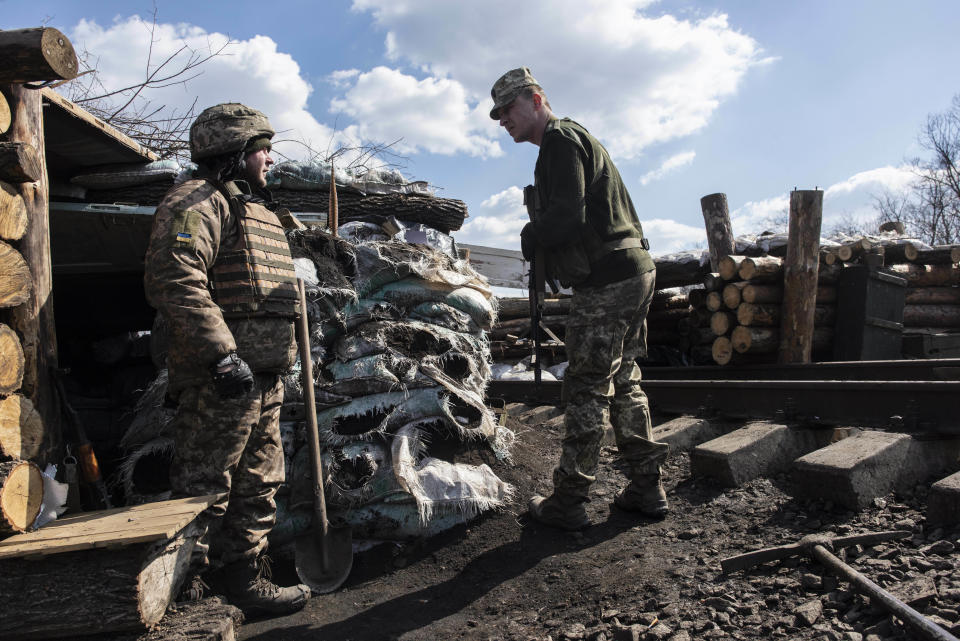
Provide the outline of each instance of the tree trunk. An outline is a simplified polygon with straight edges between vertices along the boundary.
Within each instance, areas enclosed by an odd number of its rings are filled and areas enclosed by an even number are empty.
[[[30,270],[23,256],[12,247],[0,240],[0,308],[7,308],[21,305],[29,299],[32,291],[32,280]]]
[[[0,84],[8,83],[16,84],[40,81],[73,79],[78,75],[78,61],[73,46],[67,37],[57,29],[44,27],[12,30],[0,32],[0,58],[4,63],[0,68]]]
[[[783,277],[784,299],[782,303],[781,340],[778,360],[783,363],[809,363],[811,355],[815,315],[815,301],[817,292],[819,264],[819,244],[822,214],[823,190],[795,190],[791,194],[787,253],[783,265]]]
[[[941,245],[928,250],[921,250],[911,246],[911,250],[906,253],[907,260],[916,263],[934,265],[951,265],[960,262],[960,246],[956,245]]]
[[[28,143],[14,142],[0,142],[0,180],[14,183],[37,182],[44,173],[43,165],[37,148]]]
[[[16,460],[0,463],[0,535],[22,532],[31,527],[40,511],[43,498],[43,488],[42,473],[37,465],[28,461]]]
[[[903,319],[903,325],[909,327],[918,327],[922,326],[960,329],[960,305],[932,305],[928,304],[920,305],[912,304],[904,306]]]
[[[708,310],[712,312],[716,312],[720,310],[723,305],[724,300],[720,292],[712,291],[707,294],[705,305]]]
[[[736,324],[737,317],[733,312],[725,310],[716,312],[711,316],[710,327],[712,333],[716,336],[722,336],[728,334]]]
[[[737,320],[740,325],[744,326],[777,327],[780,323],[782,306],[775,304],[762,304],[742,303],[737,310]],[[814,326],[832,326],[836,319],[836,306],[815,306],[814,321]]]
[[[717,271],[721,257],[732,254],[734,250],[734,238],[731,226],[726,195],[722,192],[702,197],[700,201],[705,224],[709,250],[711,269]]]
[[[960,288],[952,287],[918,287],[916,288],[908,288],[905,295],[905,305],[956,305],[960,304]]]
[[[498,318],[502,320],[521,318],[529,318],[530,312],[529,299],[525,297],[498,298]],[[569,314],[570,306],[570,298],[551,299],[549,298],[544,301],[543,314],[552,316]]]
[[[26,230],[28,223],[26,207],[23,198],[14,187],[0,180],[0,239],[11,241],[19,240]]]
[[[750,284],[744,281],[739,282],[731,283],[724,287],[722,294],[724,305],[729,309],[735,309],[740,305],[742,298],[742,291]]]
[[[780,331],[775,328],[766,328],[737,326],[731,334],[731,339],[734,349],[740,353],[775,353],[779,350],[780,338]],[[833,339],[834,329],[829,327],[819,327],[814,329],[812,345],[812,349],[817,351],[829,348]]]
[[[738,280],[738,273],[742,262],[746,257],[744,256],[728,255],[721,257],[718,266],[717,271],[721,278],[726,281]]]
[[[0,400],[0,455],[14,459],[32,459],[38,456],[41,450],[45,432],[43,423],[30,400],[18,394],[13,394]]]
[[[24,368],[24,356],[19,339],[15,332],[6,325],[0,322],[0,395],[7,395],[19,389],[22,384]]]
[[[893,272],[906,279],[908,288],[923,287],[940,287],[960,284],[960,269],[955,265],[925,265],[912,264],[894,265],[890,267]]]
[[[55,401],[50,380],[50,371],[57,366],[57,344],[54,320],[48,202],[48,185],[46,173],[45,157],[41,154],[41,178],[33,183],[23,183],[16,186],[24,201],[30,223],[26,232],[20,241],[20,250],[29,267],[33,286],[28,300],[10,312],[11,326],[22,337],[25,365],[22,393],[30,398],[42,418],[54,445],[59,444],[59,409]],[[13,85],[7,89],[14,117],[8,140],[27,143],[40,150],[45,149],[40,92]]]
[[[0,92],[0,135],[5,134],[11,124],[12,118],[8,102],[5,96]]]
[[[729,363],[733,356],[734,352],[730,338],[723,336],[718,336],[713,342],[711,350],[712,357],[715,362],[720,365],[725,365]]]
[[[778,280],[782,277],[783,267],[783,263],[782,259],[771,256],[762,256],[753,258],[747,257],[741,261],[738,273],[741,280],[752,280],[758,282],[774,282]]]

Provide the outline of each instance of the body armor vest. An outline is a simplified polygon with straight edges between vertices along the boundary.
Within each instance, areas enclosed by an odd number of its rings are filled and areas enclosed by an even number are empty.
[[[297,278],[288,242],[281,224],[273,212],[257,204],[247,204],[238,188],[233,183],[227,183],[226,188],[231,211],[239,226],[236,243],[231,247],[222,247],[211,271],[214,299],[223,312],[224,318],[263,316],[295,317],[298,311]]]

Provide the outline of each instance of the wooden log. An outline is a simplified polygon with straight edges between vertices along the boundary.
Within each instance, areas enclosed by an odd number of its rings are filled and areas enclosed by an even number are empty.
[[[926,265],[910,263],[899,265],[892,265],[889,269],[906,279],[908,288],[919,287],[942,287],[960,284],[960,269],[955,265]]]
[[[19,338],[13,330],[4,324],[0,323],[0,395],[7,395],[19,389],[22,383],[24,368],[24,357]]]
[[[668,290],[659,290],[655,292],[650,305],[650,310],[677,309],[687,309],[690,305],[688,294],[680,294],[672,292]]]
[[[781,303],[784,289],[779,285],[771,285],[748,283],[741,291],[742,302],[759,304],[770,303]],[[819,285],[817,289],[816,300],[817,305],[835,303],[837,298],[837,288],[829,285]]]
[[[711,318],[713,312],[711,312],[704,307],[697,308],[692,308],[687,315],[693,327],[704,327],[709,326]]]
[[[715,312],[711,317],[710,328],[714,336],[722,336],[728,334],[737,324],[737,317],[732,311],[723,310]]]
[[[728,208],[727,198],[724,193],[716,193],[702,197],[700,201],[702,212],[704,218],[710,258],[711,269],[717,272],[720,258],[734,253],[734,240]]]
[[[775,353],[779,350],[780,338],[780,331],[775,328],[737,326],[732,332],[730,337],[734,349],[739,353],[754,353],[758,354],[769,353]],[[812,350],[817,351],[829,348],[833,338],[834,330],[830,327],[819,327],[814,329],[813,335]]]
[[[707,291],[721,291],[725,283],[724,279],[720,275],[719,273],[710,273],[705,275],[703,281],[704,289]]]
[[[836,251],[839,260],[843,262],[852,262],[860,257],[865,250],[865,249],[860,239],[840,246]]]
[[[525,336],[530,330],[531,322],[529,317],[499,321],[490,331],[490,337],[496,340],[504,338],[508,334],[512,334],[518,336]],[[562,336],[567,320],[567,315],[560,316],[543,316],[541,322],[555,332]]]
[[[6,535],[24,531],[32,526],[40,511],[43,498],[43,478],[40,468],[32,462],[19,460],[0,462],[0,535]]]
[[[821,250],[821,254],[820,257],[821,263],[828,265],[833,265],[839,261],[839,257],[835,248],[832,250]]]
[[[760,257],[747,257],[742,260],[739,267],[738,274],[741,280],[753,280],[757,282],[769,282],[779,280],[782,276],[783,266],[783,260],[779,258],[771,256],[762,256]]]
[[[681,342],[682,337],[676,332],[666,328],[648,328],[647,341],[647,345],[659,345],[664,346],[679,347]]]
[[[19,240],[27,229],[28,221],[26,206],[22,197],[14,187],[0,180],[0,239],[11,241]]]
[[[32,289],[32,277],[28,266],[23,256],[16,250],[6,243],[0,241],[0,308],[7,308],[21,305],[29,299]]]
[[[4,63],[0,68],[0,84],[19,84],[38,81],[59,80],[66,80],[74,78],[78,75],[78,60],[72,44],[64,34],[53,28],[43,27],[39,28],[18,29],[0,32],[0,58]]]
[[[720,258],[717,270],[717,272],[723,280],[728,281],[737,280],[741,263],[747,257],[735,255],[728,255]]]
[[[40,416],[29,399],[18,394],[13,394],[0,400],[0,455],[13,459],[32,459],[37,457],[41,450],[45,434],[44,425]]]
[[[928,250],[921,250],[911,246],[910,250],[905,252],[906,259],[912,262],[917,263],[933,265],[950,265],[960,262],[960,246],[956,245],[940,245]]]
[[[818,277],[817,279],[818,285],[831,285],[836,284],[839,275],[843,268],[842,264],[838,263],[833,265],[821,265],[818,271]]]
[[[657,269],[655,289],[665,289],[680,286],[696,285],[702,283],[704,276],[710,272],[709,263],[702,264],[703,251],[687,251],[680,253],[655,257],[654,262]]]
[[[0,91],[0,134],[6,133],[12,121],[12,117],[9,105],[5,96]]]
[[[905,305],[953,305],[960,304],[960,288],[954,287],[919,287],[917,288],[908,288],[905,294]]]
[[[28,143],[18,142],[0,142],[0,180],[15,183],[34,182],[39,180],[43,174],[42,163],[37,148]]]
[[[654,310],[648,313],[647,318],[648,323],[669,323],[671,327],[675,327],[676,323],[681,319],[689,316],[690,311],[689,308],[677,309]]]
[[[724,287],[722,294],[723,302],[726,307],[733,310],[737,308],[740,304],[742,299],[742,291],[750,284],[745,281],[741,281],[739,282],[731,283]]]
[[[731,339],[725,336],[718,336],[712,344],[711,353],[713,361],[720,365],[724,365],[729,364],[733,356],[734,352]]]
[[[526,297],[505,297],[497,299],[498,307],[498,318],[504,320],[518,318],[529,318],[530,312],[529,299]],[[569,313],[570,305],[570,298],[548,298],[544,300],[543,314],[551,316],[564,315]]]
[[[911,327],[950,327],[960,329],[960,305],[932,305],[928,304],[920,305],[913,304],[904,306],[903,319],[904,326]]]
[[[778,360],[783,363],[809,363],[811,358],[815,317],[815,301],[818,284],[820,237],[822,214],[823,190],[795,190],[791,193],[787,252],[783,264],[784,299],[782,303],[780,344]]]
[[[706,303],[706,297],[708,293],[707,289],[696,288],[691,290],[687,293],[689,305],[696,307],[699,306],[704,306]]]
[[[30,222],[28,229],[19,242],[19,249],[32,274],[32,286],[28,300],[11,310],[9,323],[22,339],[25,363],[22,393],[30,399],[43,419],[53,448],[59,445],[60,433],[59,429],[60,413],[53,394],[50,372],[57,367],[57,344],[52,293],[52,279],[48,206],[49,198],[45,158],[41,153],[41,166],[40,179],[33,183],[22,183],[15,186],[24,200]],[[10,85],[6,91],[13,114],[13,123],[7,135],[10,141],[27,143],[39,150],[45,149],[41,101],[41,92],[24,88],[20,85]]]
[[[705,305],[708,310],[712,312],[716,312],[720,310],[723,305],[724,300],[720,292],[712,291],[707,294]]]
[[[737,310],[737,322],[743,326],[775,327],[779,325],[781,318],[781,306],[777,304],[764,304],[742,303]],[[815,307],[814,320],[815,326],[832,326],[836,319],[836,307],[832,305],[819,305]]]

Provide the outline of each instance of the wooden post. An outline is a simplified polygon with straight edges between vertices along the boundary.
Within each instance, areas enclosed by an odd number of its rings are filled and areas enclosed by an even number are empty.
[[[823,190],[793,190],[790,200],[789,223],[787,252],[783,267],[784,278],[781,328],[778,360],[782,363],[810,363],[813,340],[815,307],[817,291],[819,264],[819,244],[822,214]]]
[[[9,98],[13,121],[7,136],[9,142],[28,144],[39,151],[40,173],[39,180],[11,185],[23,199],[29,222],[26,232],[19,241],[19,249],[28,266],[33,278],[33,286],[30,295],[23,304],[9,311],[9,324],[21,336],[25,362],[22,393],[31,400],[47,427],[47,431],[55,440],[59,438],[59,415],[50,380],[50,369],[57,366],[57,350],[52,295],[52,276],[49,229],[48,188],[40,91],[25,88],[21,85],[10,85],[5,92]]]
[[[717,272],[721,257],[734,254],[734,238],[729,215],[727,199],[725,193],[716,193],[702,197],[700,201],[705,224],[712,272]]]
[[[67,37],[57,29],[42,27],[35,28],[0,31],[0,60],[5,61],[0,68],[0,84],[19,83],[76,78],[78,72],[78,61],[73,46]]]

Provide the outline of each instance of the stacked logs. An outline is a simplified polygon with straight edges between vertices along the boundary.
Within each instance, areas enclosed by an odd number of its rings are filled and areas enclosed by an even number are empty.
[[[44,423],[30,399],[19,391],[24,382],[25,356],[20,336],[10,325],[16,325],[16,312],[30,302],[33,280],[27,261],[16,246],[26,232],[28,224],[28,206],[22,194],[23,186],[42,179],[45,173],[42,156],[33,145],[26,142],[5,140],[14,118],[5,94],[0,94],[0,142],[0,438],[0,537],[24,531],[32,526],[40,511],[43,497],[43,477],[39,466],[30,460],[40,456],[45,434]]]
[[[749,257],[743,256],[723,256],[719,262],[718,271],[705,277],[703,291],[703,306],[690,315],[702,326],[705,321],[712,337],[709,356],[714,363],[725,365],[734,362],[763,362],[775,360],[780,343],[781,304],[783,297],[783,266],[781,258],[772,256]],[[814,351],[824,351],[830,348],[833,338],[833,327],[836,317],[836,290],[834,286],[840,266],[833,267],[821,266],[817,293],[813,345]],[[694,357],[695,363],[707,360],[701,349]]]

